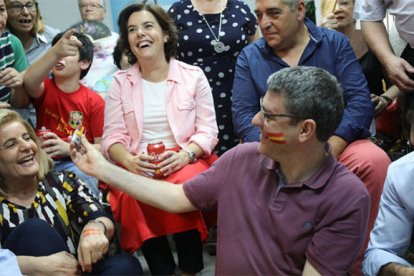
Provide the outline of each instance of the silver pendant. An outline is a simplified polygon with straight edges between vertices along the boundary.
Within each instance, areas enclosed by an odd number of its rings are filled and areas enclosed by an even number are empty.
[[[224,43],[216,40],[214,40],[210,43],[214,46],[214,50],[218,53],[221,53],[225,51],[225,47]]]

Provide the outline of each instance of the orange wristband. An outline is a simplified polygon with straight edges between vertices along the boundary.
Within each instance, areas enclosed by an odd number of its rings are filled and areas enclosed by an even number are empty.
[[[84,237],[91,235],[97,234],[101,233],[101,231],[94,229],[87,229],[83,231],[82,232],[81,236]]]

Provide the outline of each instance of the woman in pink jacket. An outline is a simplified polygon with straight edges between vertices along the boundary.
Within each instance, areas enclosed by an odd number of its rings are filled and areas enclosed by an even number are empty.
[[[123,10],[118,19],[121,43],[128,53],[132,65],[128,70],[117,72],[106,99],[104,132],[102,145],[105,156],[134,173],[152,176],[158,169],[167,182],[180,183],[209,168],[211,155],[217,140],[218,131],[211,91],[207,80],[201,69],[175,60],[177,41],[177,32],[174,24],[162,8],[155,5],[133,4]],[[131,253],[141,247],[152,274],[174,275],[176,267],[166,236],[174,233],[180,269],[187,274],[194,274],[203,268],[201,240],[206,237],[207,231],[200,212],[193,212],[179,215],[167,213],[139,202],[125,194],[112,190],[110,200],[115,217],[121,224],[121,246]],[[167,149],[160,157],[161,162],[157,164],[149,163],[155,158],[147,154],[147,144],[162,140]]]

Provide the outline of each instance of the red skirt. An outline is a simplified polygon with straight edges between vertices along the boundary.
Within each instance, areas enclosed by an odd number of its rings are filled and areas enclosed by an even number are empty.
[[[169,213],[140,202],[127,194],[114,188],[110,187],[109,201],[115,220],[119,223],[121,228],[120,242],[122,249],[129,253],[132,253],[139,249],[144,241],[148,239],[169,234],[177,233],[193,229],[197,229],[200,233],[203,241],[208,237],[208,230],[201,211],[196,211],[179,214],[175,214]],[[181,184],[209,168],[211,164],[219,157],[213,155],[205,159],[199,159],[195,164],[190,164],[171,174],[163,180],[171,183],[171,185]]]

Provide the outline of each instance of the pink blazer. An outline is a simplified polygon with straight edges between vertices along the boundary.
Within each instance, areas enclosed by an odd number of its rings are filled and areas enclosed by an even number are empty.
[[[199,67],[189,65],[171,58],[167,81],[167,118],[173,134],[177,143],[180,147],[185,147],[188,143],[193,142],[200,146],[205,154],[210,155],[218,141],[217,137],[218,131],[212,94],[207,78]],[[108,153],[109,147],[115,143],[122,143],[130,153],[137,154],[143,130],[143,109],[142,78],[138,65],[135,65],[126,70],[117,72],[106,97],[104,124],[104,132],[102,142],[102,151],[106,158],[110,159]]]

